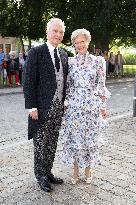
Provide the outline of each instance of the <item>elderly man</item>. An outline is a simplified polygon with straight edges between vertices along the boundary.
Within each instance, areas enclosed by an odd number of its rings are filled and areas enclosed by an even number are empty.
[[[37,47],[31,49],[28,54],[25,72],[24,85],[25,107],[29,109],[28,132],[28,139],[33,138],[34,150],[34,170],[37,181],[41,188],[42,189],[47,192],[51,192],[53,189],[50,183],[57,184],[62,184],[63,180],[54,176],[51,171],[53,166],[53,163],[57,146],[58,137],[59,133],[59,129],[63,112],[63,104],[65,96],[66,86],[66,82],[68,70],[68,58],[66,54],[63,49],[58,48],[58,45],[62,42],[64,34],[65,28],[64,24],[61,19],[53,18],[47,24],[47,42],[41,46]]]

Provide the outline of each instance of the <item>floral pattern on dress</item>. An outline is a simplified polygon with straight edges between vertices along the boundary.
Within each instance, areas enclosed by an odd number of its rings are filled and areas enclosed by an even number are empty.
[[[69,58],[69,64],[68,87],[67,92],[66,99],[64,103],[67,107],[63,117],[60,132],[60,140],[62,144],[63,149],[61,155],[61,161],[68,165],[72,165],[76,159],[79,166],[83,168],[100,164],[99,147],[99,141],[103,142],[100,137],[100,133],[101,129],[105,128],[107,124],[107,121],[103,119],[100,113],[100,108],[105,107],[106,105],[99,96],[104,96],[108,98],[110,94],[105,85],[105,74],[106,66],[105,61],[103,57],[97,57],[88,53],[85,55],[80,55],[78,53],[75,57]]]

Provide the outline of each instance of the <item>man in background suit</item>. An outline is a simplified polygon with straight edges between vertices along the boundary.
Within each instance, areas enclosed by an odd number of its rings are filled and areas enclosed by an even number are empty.
[[[120,74],[122,77],[124,74],[123,69],[123,65],[125,62],[125,60],[119,50],[116,56],[115,54],[115,68],[117,76]]]
[[[34,150],[34,172],[38,183],[43,190],[50,193],[53,189],[50,183],[57,184],[62,184],[63,180],[54,176],[51,171],[55,155],[59,133],[59,129],[63,112],[63,104],[65,96],[66,88],[66,84],[68,69],[68,57],[66,52],[62,49],[58,48],[58,45],[62,42],[65,30],[65,26],[61,19],[53,18],[47,24],[47,42],[41,46],[37,47],[31,49],[28,54],[25,72],[24,85],[25,108],[29,109],[28,126],[28,139],[33,138]]]

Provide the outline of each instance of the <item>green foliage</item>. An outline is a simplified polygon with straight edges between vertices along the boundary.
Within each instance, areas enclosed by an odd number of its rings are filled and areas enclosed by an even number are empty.
[[[124,74],[128,74],[126,75],[131,74],[136,74],[136,65],[123,65]]]
[[[67,46],[63,44],[61,44],[60,47],[62,48],[67,52],[68,56],[69,57],[73,57],[74,55],[74,51],[76,50],[72,50],[74,49],[70,46]]]
[[[66,47],[64,48],[63,49],[67,52],[68,56],[69,57],[73,57],[74,56],[73,52]]]
[[[126,65],[136,65],[136,54],[125,54],[124,59],[125,57]]]
[[[3,9],[5,9],[3,13],[2,9],[1,7],[2,28],[0,32],[3,36],[9,36],[18,37],[29,38],[34,40],[38,39],[44,35],[45,20],[43,17],[43,15],[46,9],[44,8],[43,1],[41,0],[36,1],[34,0],[23,0],[19,1],[15,0],[8,0],[7,2],[7,6]]]
[[[85,28],[89,30],[92,36],[92,40],[91,44],[95,44],[95,46],[100,48],[103,50],[110,50],[109,45],[115,44],[120,46],[123,42],[126,45],[135,45],[136,41],[136,17],[135,0],[95,0],[60,0],[62,1],[54,0],[20,0],[18,4],[17,0],[0,0],[5,3],[3,4],[0,3],[0,31],[3,35],[14,36],[18,37],[19,36],[35,40],[44,37],[45,35],[44,29],[47,22],[51,17],[58,17],[65,21],[66,27],[66,31],[64,39],[64,44],[70,45],[70,37],[73,30],[80,28]],[[116,39],[120,39],[117,42]]]
[[[70,42],[70,36],[73,30],[80,28],[85,28],[89,30],[92,35],[92,44],[95,44],[97,48],[99,47],[104,50],[109,49],[109,45],[113,43],[112,42],[116,43],[115,40],[119,38],[118,44],[121,44],[125,42],[125,44],[130,45],[135,44],[136,38],[135,39],[136,23],[135,25],[136,19],[135,0],[108,0],[110,1],[105,0],[101,1],[102,0],[69,0],[71,1],[66,0],[58,1],[56,0],[54,5],[55,5],[53,10],[55,15],[59,17],[65,21],[66,25],[65,44],[66,42],[68,46]]]

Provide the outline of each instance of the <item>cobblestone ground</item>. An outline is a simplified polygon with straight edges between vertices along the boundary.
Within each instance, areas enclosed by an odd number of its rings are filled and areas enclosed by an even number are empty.
[[[0,97],[1,112],[0,121],[0,127],[1,131],[0,134],[1,138],[0,151],[0,204],[5,205],[81,205],[136,205],[136,199],[136,142],[135,138],[136,134],[136,118],[132,118],[130,114],[128,117],[120,117],[111,121],[110,122],[110,126],[106,129],[104,133],[108,140],[108,143],[101,150],[103,160],[101,165],[95,169],[94,176],[91,185],[86,185],[83,180],[84,175],[81,170],[81,181],[76,185],[71,185],[71,169],[62,166],[58,160],[58,155],[61,150],[60,144],[58,147],[53,170],[54,174],[63,178],[65,182],[62,186],[54,186],[54,191],[50,194],[46,193],[40,189],[36,182],[33,172],[33,148],[32,141],[27,141],[26,136],[26,116],[27,112],[24,112],[24,100],[21,94],[18,95],[4,96]],[[116,103],[113,95],[111,102],[109,101],[108,105],[111,109],[111,115],[115,116],[129,111],[126,110],[127,104],[130,105],[129,112],[132,111],[132,84],[128,84],[127,90],[131,92],[125,92],[126,89],[123,89],[123,86],[118,89],[118,100]],[[120,105],[122,96],[128,99],[126,103],[124,99],[122,106]],[[115,87],[109,87],[113,94],[115,90]],[[118,106],[113,106],[118,102]]]
[[[112,95],[111,99],[108,102],[108,108],[110,112],[110,116],[115,116],[120,114],[124,114],[130,112],[132,112],[133,98],[134,86],[132,82],[127,82],[118,84],[112,84],[108,85],[108,89],[111,91]]]

